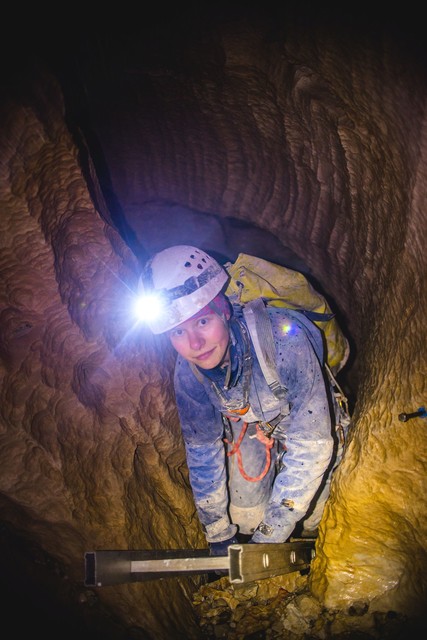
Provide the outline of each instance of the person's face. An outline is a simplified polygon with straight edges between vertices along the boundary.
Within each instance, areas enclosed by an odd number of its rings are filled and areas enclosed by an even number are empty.
[[[173,347],[183,358],[203,369],[212,369],[226,360],[228,356],[229,334],[228,324],[216,313],[208,313],[208,314],[187,320],[168,332],[169,337]],[[228,321],[229,317],[227,314],[226,318]]]

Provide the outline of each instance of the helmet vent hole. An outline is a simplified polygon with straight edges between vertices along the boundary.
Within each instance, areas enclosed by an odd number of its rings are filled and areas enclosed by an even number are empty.
[[[187,262],[183,265],[187,268],[191,266],[191,263],[187,261]]]

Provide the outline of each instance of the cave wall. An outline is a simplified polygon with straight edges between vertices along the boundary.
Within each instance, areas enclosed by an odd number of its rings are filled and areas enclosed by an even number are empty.
[[[426,421],[399,422],[398,414],[425,405],[426,307],[426,260],[424,248],[426,221],[426,78],[423,58],[393,33],[304,28],[297,24],[226,20],[169,40],[168,55],[147,31],[141,39],[98,40],[97,54],[75,46],[72,59],[80,74],[42,63],[11,74],[2,103],[0,151],[1,189],[1,353],[2,359],[1,518],[61,562],[71,580],[81,584],[83,552],[98,548],[184,548],[205,546],[192,501],[171,387],[173,355],[167,344],[135,329],[128,311],[141,260],[164,243],[201,240],[204,247],[231,256],[254,245],[265,258],[273,245],[277,261],[301,261],[335,303],[358,357],[347,374],[358,395],[345,459],[335,477],[310,575],[311,594],[331,610],[346,610],[357,602],[367,604],[371,611],[396,611],[417,618],[426,600]],[[167,638],[173,631],[199,637],[191,599],[199,580],[184,579],[101,588],[98,596],[121,620],[150,637]],[[243,239],[239,223],[262,233],[258,246]],[[162,224],[163,238],[155,223],[173,212],[173,225]],[[178,220],[190,220],[185,230]]]
[[[138,271],[137,261],[114,229],[105,223],[94,208],[78,162],[78,152],[65,125],[62,99],[56,80],[42,73],[29,77],[21,102],[11,100],[3,106],[1,147],[2,303],[1,313],[2,401],[1,469],[1,519],[55,558],[69,579],[83,585],[83,553],[97,549],[160,548],[166,540],[171,547],[203,546],[188,485],[184,454],[170,389],[170,360],[159,356],[149,338],[136,335],[130,310]],[[106,589],[103,599],[119,612],[126,611],[126,625],[156,628],[165,637],[181,624],[195,625],[184,586],[170,582],[119,586],[116,590]],[[155,615],[160,597],[166,599],[162,618]],[[137,604],[143,598],[144,612]]]

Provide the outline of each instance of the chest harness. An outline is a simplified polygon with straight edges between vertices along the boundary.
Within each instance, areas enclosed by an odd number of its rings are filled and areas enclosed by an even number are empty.
[[[271,449],[274,444],[273,434],[276,427],[290,413],[290,406],[287,400],[287,388],[280,383],[275,361],[276,357],[274,340],[269,315],[261,298],[244,305],[243,312],[247,327],[239,318],[237,312],[230,322],[237,324],[236,329],[242,337],[242,345],[234,339],[233,343],[237,349],[238,367],[234,377],[235,383],[242,377],[242,397],[232,400],[224,392],[230,389],[232,369],[232,361],[228,364],[225,378],[222,389],[216,380],[210,379],[210,384],[227,413],[222,415],[226,434],[224,442],[232,448],[226,453],[228,457],[236,454],[239,471],[247,481],[256,482],[264,478],[270,468],[271,458]],[[249,411],[249,395],[252,372],[252,358],[250,344],[251,339],[263,374],[271,391],[280,402],[280,411],[276,417],[268,421],[256,421],[256,434],[250,437],[255,437],[265,445],[266,455],[266,463],[261,473],[255,477],[249,476],[244,470],[240,445],[246,433],[249,423],[244,421],[238,440],[234,444],[229,420],[238,420]],[[207,379],[194,364],[189,365],[198,380],[203,383]]]

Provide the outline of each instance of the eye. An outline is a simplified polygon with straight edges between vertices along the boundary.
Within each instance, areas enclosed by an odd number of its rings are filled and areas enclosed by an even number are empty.
[[[207,316],[199,319],[199,326],[203,326],[202,327],[206,326],[209,322],[209,316]]]
[[[184,331],[183,330],[179,328],[174,328],[176,329],[172,329],[169,333],[169,337],[172,338],[177,338],[181,337],[184,333]]]

